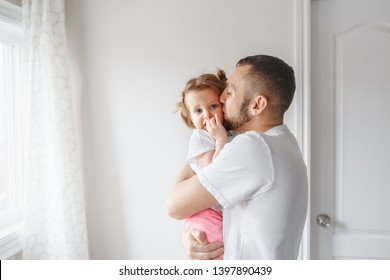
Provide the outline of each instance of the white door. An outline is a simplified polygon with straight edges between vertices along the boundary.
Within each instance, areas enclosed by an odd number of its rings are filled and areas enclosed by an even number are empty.
[[[390,0],[312,0],[311,5],[311,187],[311,259],[390,259]]]

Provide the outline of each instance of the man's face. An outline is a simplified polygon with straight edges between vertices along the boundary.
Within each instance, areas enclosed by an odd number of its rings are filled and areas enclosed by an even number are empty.
[[[249,114],[248,109],[250,102],[250,98],[247,98],[245,94],[245,77],[249,70],[250,66],[247,65],[243,66],[236,67],[236,68],[227,82],[227,86],[220,98],[220,101],[223,105],[223,111],[225,120],[224,124],[227,130],[238,130],[250,120],[251,118]]]

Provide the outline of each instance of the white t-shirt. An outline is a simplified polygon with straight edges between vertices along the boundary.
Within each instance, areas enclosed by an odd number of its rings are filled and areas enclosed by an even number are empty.
[[[210,135],[207,131],[200,129],[194,129],[189,141],[188,149],[188,153],[186,159],[186,161],[190,166],[195,173],[199,173],[200,167],[196,158],[198,156],[206,152],[213,150],[215,150],[215,141]]]
[[[236,136],[230,143],[226,144],[218,157],[214,159],[213,163],[202,169],[197,174],[201,183],[217,200],[224,209],[223,216],[225,259],[296,259],[298,253],[307,211],[308,193],[307,170],[298,145],[295,138],[286,125],[281,125],[271,129],[264,133],[252,131]]]

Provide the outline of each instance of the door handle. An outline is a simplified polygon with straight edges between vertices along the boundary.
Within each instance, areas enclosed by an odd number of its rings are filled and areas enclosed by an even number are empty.
[[[319,214],[317,217],[316,221],[318,222],[316,223],[322,227],[327,228],[331,226],[331,220],[327,214]]]

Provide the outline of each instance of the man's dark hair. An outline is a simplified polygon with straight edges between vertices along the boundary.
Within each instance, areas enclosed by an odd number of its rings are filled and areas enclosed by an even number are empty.
[[[242,66],[247,65],[251,66],[246,80],[247,84],[246,90],[247,97],[252,97],[260,94],[265,96],[268,101],[268,105],[273,112],[282,117],[289,107],[293,99],[296,87],[295,82],[294,72],[293,68],[280,59],[269,55],[256,55],[254,56],[249,56],[238,61],[237,66]]]

